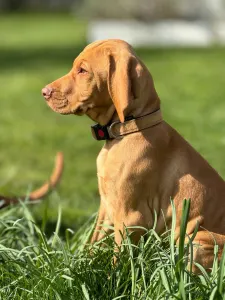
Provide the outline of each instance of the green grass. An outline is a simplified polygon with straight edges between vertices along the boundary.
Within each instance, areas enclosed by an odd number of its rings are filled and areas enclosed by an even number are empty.
[[[215,246],[215,258],[212,270],[207,273],[199,266],[202,271],[201,275],[194,275],[187,266],[188,255],[194,247],[191,242],[187,245],[184,244],[187,220],[190,203],[185,199],[183,207],[183,214],[179,247],[174,245],[174,231],[169,231],[161,236],[157,235],[154,228],[146,232],[137,246],[133,245],[129,233],[123,241],[116,264],[112,264],[114,249],[113,235],[107,236],[102,245],[98,243],[91,246],[86,243],[92,231],[94,222],[92,217],[76,234],[68,228],[64,235],[64,240],[59,237],[60,217],[54,234],[49,237],[45,236],[43,223],[41,229],[34,223],[34,218],[27,206],[23,204],[19,208],[21,218],[17,219],[18,208],[1,211],[0,218],[0,296],[1,300],[10,299],[22,300],[31,299],[49,299],[75,300],[86,299],[106,300],[127,299],[150,300],[173,299],[202,300],[225,299],[225,254],[219,265],[216,256],[217,250]],[[193,264],[192,256],[189,256],[190,264]],[[175,226],[175,217],[173,221]]]
[[[1,15],[0,22],[0,77],[1,87],[0,132],[1,140],[0,163],[0,192],[7,194],[17,194],[26,193],[29,187],[38,187],[51,171],[53,162],[53,157],[57,150],[63,150],[65,157],[65,170],[59,191],[63,213],[63,222],[68,226],[76,226],[82,218],[86,218],[97,209],[99,201],[97,185],[95,159],[103,143],[93,140],[90,131],[90,126],[92,122],[85,117],[65,116],[58,115],[49,109],[42,98],[40,91],[46,84],[63,75],[70,70],[73,60],[82,49],[86,43],[85,37],[86,25],[83,21],[75,20],[72,15],[25,15]],[[225,177],[225,136],[224,103],[225,87],[224,83],[225,71],[223,63],[225,56],[225,48],[213,48],[209,49],[137,49],[138,54],[149,68],[153,75],[158,92],[161,99],[164,118],[173,126]],[[51,199],[50,206],[49,219],[55,220],[57,216],[57,203]],[[41,215],[45,206],[35,206],[36,215]]]

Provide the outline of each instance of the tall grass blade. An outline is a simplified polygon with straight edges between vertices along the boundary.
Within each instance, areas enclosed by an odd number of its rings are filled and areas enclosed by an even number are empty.
[[[61,223],[62,210],[60,204],[58,207],[58,216],[56,226],[55,233],[52,241],[52,245],[54,248],[57,238],[57,237],[59,234],[60,227]]]
[[[219,292],[222,297],[223,295],[223,286],[225,283],[224,284],[225,272],[225,246],[223,249],[222,258],[221,256],[220,266],[219,270],[218,277],[217,287]]]

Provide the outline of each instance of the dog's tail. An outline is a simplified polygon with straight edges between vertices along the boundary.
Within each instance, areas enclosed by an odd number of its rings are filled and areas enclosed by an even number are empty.
[[[63,170],[64,163],[63,154],[62,152],[58,152],[56,156],[55,162],[55,166],[51,176],[49,180],[44,183],[41,187],[33,191],[29,194],[26,196],[11,197],[3,196],[0,195],[0,209],[9,205],[19,203],[19,200],[23,200],[27,199],[31,201],[33,201],[44,197],[57,185],[60,180]]]

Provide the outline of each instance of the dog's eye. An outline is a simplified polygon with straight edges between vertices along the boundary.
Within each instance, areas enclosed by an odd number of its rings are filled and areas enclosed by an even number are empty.
[[[87,73],[87,72],[84,68],[80,67],[78,70],[78,74],[83,73]]]

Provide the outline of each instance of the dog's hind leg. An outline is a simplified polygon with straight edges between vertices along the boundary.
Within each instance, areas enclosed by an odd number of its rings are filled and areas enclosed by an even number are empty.
[[[218,261],[220,261],[225,243],[225,237],[221,235],[210,232],[209,231],[201,230],[196,235],[192,243],[193,245],[193,259],[194,263],[193,264],[192,271],[195,273],[199,273],[199,268],[194,264],[197,263],[203,266],[208,272],[211,267],[212,269],[214,259],[216,254]],[[215,250],[214,252],[215,245],[218,245],[218,253],[214,254]],[[190,263],[189,266],[190,268]]]

